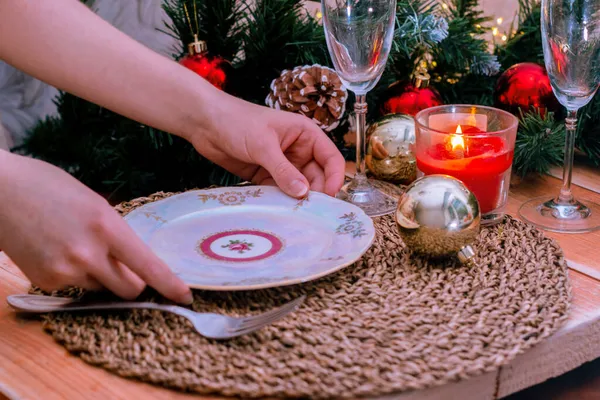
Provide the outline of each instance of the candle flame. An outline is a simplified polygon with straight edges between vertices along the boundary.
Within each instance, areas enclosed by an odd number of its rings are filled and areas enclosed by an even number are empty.
[[[464,149],[464,140],[461,134],[462,134],[462,129],[460,125],[458,125],[456,129],[456,135],[452,135],[451,138],[450,142],[452,147],[452,150],[463,149]]]

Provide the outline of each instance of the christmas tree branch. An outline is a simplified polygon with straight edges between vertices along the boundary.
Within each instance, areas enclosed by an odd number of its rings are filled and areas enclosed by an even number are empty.
[[[245,15],[245,6],[236,0],[164,0],[162,7],[171,21],[165,23],[166,33],[179,40],[181,45],[174,57],[178,58],[187,53],[187,45],[194,40],[194,34],[198,34],[198,38],[205,41],[210,52],[218,55],[230,61],[234,61],[241,47],[242,41],[242,35],[245,28],[243,22]]]
[[[138,123],[91,103],[67,93],[60,93],[56,101],[59,117],[49,117],[37,124],[29,134],[22,145],[13,151],[39,158],[61,167],[95,191],[109,195],[116,200],[123,200],[139,196],[144,196],[156,191],[177,191],[216,184],[222,184],[224,179],[231,179],[230,175],[199,155],[192,145],[180,138]]]
[[[454,0],[445,4],[445,16],[450,20],[448,37],[440,43],[434,55],[439,67],[437,73],[447,77],[458,77],[466,72],[491,76],[499,72],[500,65],[494,55],[490,54],[487,41],[480,36],[490,29],[484,25],[491,19],[483,16],[481,11],[477,10],[477,0]]]
[[[512,24],[506,44],[503,46],[498,46],[495,51],[504,70],[517,63],[528,62],[538,63],[543,65],[543,56],[540,19],[541,17],[541,7],[536,0],[519,0],[519,15],[516,29],[512,29],[515,23]]]
[[[412,75],[415,65],[423,61],[427,62],[427,58],[434,46],[448,36],[448,24],[446,20],[438,15],[439,4],[435,1],[429,0],[403,0],[398,2],[396,16],[396,23],[394,40],[388,64],[393,72],[399,76]]]
[[[301,0],[243,0],[246,6],[246,28],[241,35],[244,47],[244,57],[236,66],[237,70],[235,80],[236,94],[245,99],[254,103],[263,104],[268,93],[270,83],[281,74],[283,69],[291,69],[298,65],[314,64],[329,65],[329,57],[326,46],[323,29],[314,18],[305,13]]]
[[[521,116],[520,127],[515,146],[514,161],[514,167],[516,173],[523,176],[531,172],[546,173],[552,165],[558,165],[562,164],[563,160],[565,137],[565,129],[562,121],[557,121],[552,113],[542,116],[536,112],[530,112]]]
[[[589,104],[582,108],[579,112],[578,130],[577,133],[576,144],[577,148],[586,154],[595,165],[600,165],[600,114],[597,112],[600,107],[600,98],[597,94]]]

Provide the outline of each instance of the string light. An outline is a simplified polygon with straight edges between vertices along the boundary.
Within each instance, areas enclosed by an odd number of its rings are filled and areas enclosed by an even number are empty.
[[[500,37],[501,41],[506,42],[508,39],[510,33],[510,29],[506,31],[500,29],[500,25],[502,25],[504,21],[504,17],[499,17],[495,19],[496,24],[497,25],[492,27],[492,33],[493,37]],[[516,30],[512,30],[512,35],[514,35],[518,32]],[[493,42],[495,42],[495,38],[492,38]]]

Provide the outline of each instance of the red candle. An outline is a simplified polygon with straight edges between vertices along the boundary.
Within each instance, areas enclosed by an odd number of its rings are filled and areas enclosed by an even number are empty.
[[[462,133],[472,135],[485,132],[474,126],[459,126],[454,130],[448,130],[457,134],[449,134],[444,143],[438,143],[416,154],[418,169],[426,175],[437,174],[446,174],[461,180],[473,193],[479,201],[481,213],[486,213],[492,211],[502,205],[502,195],[506,174],[512,165],[514,150],[509,148],[503,137],[479,135],[475,137],[463,136]]]

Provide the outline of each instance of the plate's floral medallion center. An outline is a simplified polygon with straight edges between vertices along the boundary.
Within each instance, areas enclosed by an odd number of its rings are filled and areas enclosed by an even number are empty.
[[[251,248],[255,245],[251,242],[246,242],[245,240],[239,241],[241,240],[229,240],[229,243],[221,246],[223,248],[227,248],[228,250],[237,252],[240,254],[242,254],[247,251],[252,249]]]
[[[209,258],[221,261],[238,262],[258,261],[268,258],[280,252],[283,247],[283,242],[273,234],[257,230],[230,230],[232,231],[221,232],[213,234],[203,239],[199,242],[197,250],[203,255]]]

